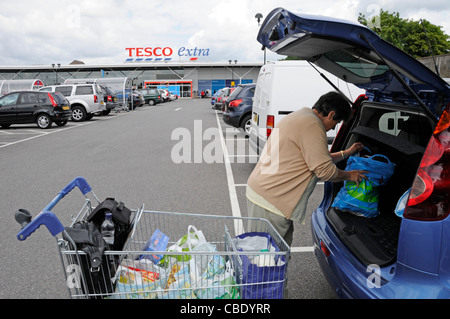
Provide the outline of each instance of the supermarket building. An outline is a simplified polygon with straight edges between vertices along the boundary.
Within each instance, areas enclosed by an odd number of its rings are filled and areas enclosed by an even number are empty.
[[[76,60],[67,65],[56,64],[46,65],[16,66],[0,66],[0,80],[39,80],[45,85],[61,84],[68,80],[73,81],[77,79],[126,79],[126,88],[136,88],[151,87],[164,88],[183,98],[196,98],[202,90],[210,96],[223,87],[233,87],[239,84],[256,83],[259,71],[264,62],[249,63],[232,60],[225,62],[205,62],[196,57],[185,56],[186,61],[176,61],[166,58],[162,55],[163,51],[159,51],[161,57],[146,57],[146,51],[132,51],[135,56],[127,58],[124,62],[118,64],[88,65]],[[201,52],[200,54],[207,52],[198,50],[182,51],[184,54]],[[3,90],[2,94],[9,93]],[[168,53],[167,49],[164,53]]]

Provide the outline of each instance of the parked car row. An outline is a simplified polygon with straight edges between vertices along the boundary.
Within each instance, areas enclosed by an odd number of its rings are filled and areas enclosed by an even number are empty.
[[[235,89],[236,88],[230,88],[226,87],[217,91],[211,98],[211,104],[213,109],[218,110],[222,110],[223,112],[225,105],[225,101],[231,94]]]
[[[50,128],[54,122],[58,126],[65,126],[70,118],[73,122],[79,122],[92,119],[93,115],[108,115],[112,110],[117,109],[121,106],[120,97],[109,87],[91,83],[85,83],[81,84],[65,84],[48,86],[41,88],[37,91],[20,91],[7,94],[0,97],[0,127],[7,128],[14,124],[36,123],[40,128],[45,129]],[[158,90],[147,89],[139,91],[133,90],[132,94],[133,98],[133,103],[131,102],[130,89],[126,92],[128,99],[128,108],[131,109],[142,106],[147,103],[151,105],[158,103],[164,102]],[[167,94],[168,97],[167,102],[176,98]]]
[[[164,89],[149,88],[145,88],[143,89],[139,89],[138,92],[142,94],[144,98],[145,103],[151,105],[155,105],[159,103],[167,102],[172,101],[178,99],[178,96],[177,96],[173,94],[169,91]]]

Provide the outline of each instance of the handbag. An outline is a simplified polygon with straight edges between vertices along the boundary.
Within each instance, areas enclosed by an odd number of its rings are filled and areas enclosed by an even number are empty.
[[[362,170],[367,171],[366,177],[358,186],[355,182],[349,181],[345,181],[344,186],[340,189],[331,206],[340,209],[338,210],[349,212],[356,215],[371,218],[379,215],[378,207],[379,195],[379,187],[385,185],[394,173],[395,168],[395,164],[390,161],[387,157],[381,154],[377,154],[367,157],[353,156],[349,157],[345,170],[347,171],[356,170]]]
[[[81,272],[84,280],[81,281],[82,286],[82,291],[86,294],[92,295],[99,294],[108,294],[114,291],[111,279],[114,275],[113,271],[115,268],[112,259],[105,257],[103,252],[108,249],[108,245],[104,240],[100,232],[94,223],[90,222],[78,222],[71,227],[66,227],[62,237],[71,243],[74,242],[76,246],[71,248],[74,250],[82,251],[86,254],[79,255]]]

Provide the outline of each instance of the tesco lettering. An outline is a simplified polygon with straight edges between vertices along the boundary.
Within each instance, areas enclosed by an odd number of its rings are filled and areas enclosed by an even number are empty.
[[[162,56],[163,56],[167,57],[172,55],[174,53],[173,52],[172,48],[168,47],[163,48],[161,47],[152,48],[150,47],[144,47],[146,48],[140,47],[142,48],[126,48],[124,49],[128,51],[129,57],[135,56],[138,57]]]
[[[128,53],[128,57],[153,57],[151,56],[159,57],[163,56],[166,57],[170,57],[173,53],[173,49],[170,47],[154,47],[156,48],[148,47],[138,47],[134,48],[124,48]],[[209,56],[210,51],[207,49],[191,48],[181,47],[178,51],[178,56],[191,56],[189,57]]]

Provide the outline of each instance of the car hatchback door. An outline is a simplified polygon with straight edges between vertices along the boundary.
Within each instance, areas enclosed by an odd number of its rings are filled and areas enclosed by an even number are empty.
[[[19,97],[19,93],[13,93],[3,96],[0,100],[0,123],[3,124],[10,124],[15,123],[17,115],[16,114],[16,109],[18,97]]]
[[[423,100],[420,104],[421,109],[431,118],[435,121],[441,114],[442,108],[436,107],[435,99],[440,95],[446,98],[447,104],[450,93],[450,89],[447,83],[424,65],[396,47],[380,38],[376,33],[361,24],[329,17],[318,16],[303,14],[295,14],[282,8],[276,8],[268,15],[261,27],[257,39],[263,46],[276,53],[306,60],[333,74],[343,80],[366,90],[371,100],[390,100],[402,98],[411,98],[424,92],[433,92],[433,96]]]

